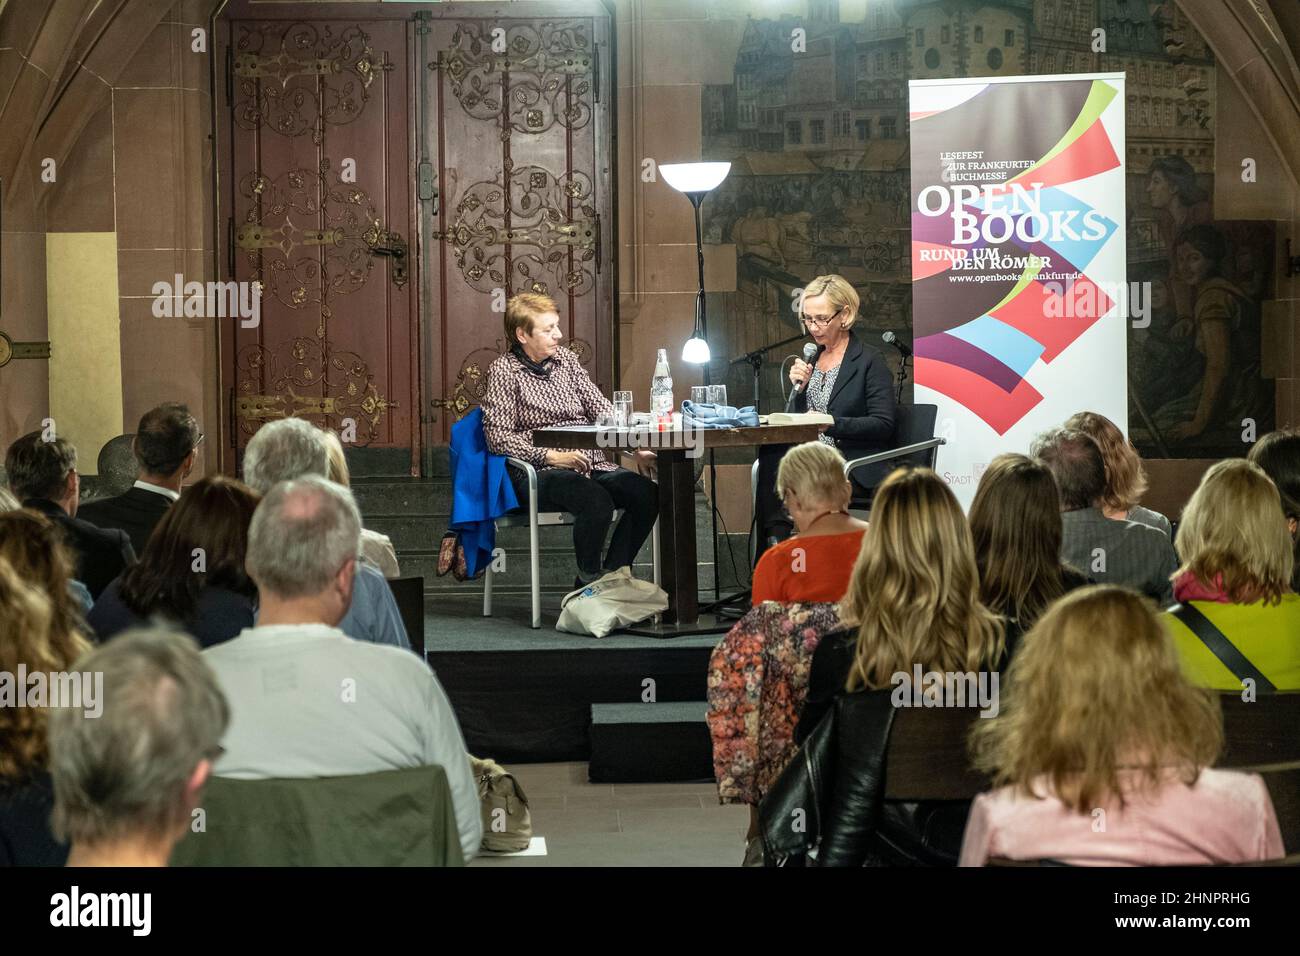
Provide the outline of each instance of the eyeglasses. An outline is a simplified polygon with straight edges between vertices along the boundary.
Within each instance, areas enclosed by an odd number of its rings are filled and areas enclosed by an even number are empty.
[[[811,316],[806,314],[802,315],[802,319],[805,324],[810,327],[819,329],[827,326],[843,311],[843,307],[835,312],[828,316]]]

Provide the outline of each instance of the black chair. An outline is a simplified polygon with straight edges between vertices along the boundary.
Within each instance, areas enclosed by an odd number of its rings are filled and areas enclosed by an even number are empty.
[[[425,640],[424,596],[424,578],[420,576],[391,579],[387,580],[398,607],[399,613],[413,649],[422,660],[426,659]]]
[[[876,489],[893,470],[903,465],[914,465],[933,469],[937,458],[937,447],[946,443],[946,439],[934,437],[938,406],[931,404],[904,405],[898,404],[892,449],[851,460],[845,465],[845,473],[854,486],[849,509],[869,511]]]

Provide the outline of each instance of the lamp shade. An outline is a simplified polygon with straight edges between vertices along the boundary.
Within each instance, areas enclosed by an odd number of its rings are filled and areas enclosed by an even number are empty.
[[[682,353],[682,361],[688,364],[699,365],[709,364],[711,356],[707,341],[697,334],[685,343]]]
[[[706,193],[717,187],[727,175],[731,164],[727,162],[701,162],[697,163],[665,164],[658,167],[665,181],[676,190],[685,193]]]

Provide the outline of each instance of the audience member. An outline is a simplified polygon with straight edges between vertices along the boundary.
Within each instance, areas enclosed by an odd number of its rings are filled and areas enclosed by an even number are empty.
[[[120,529],[128,533],[136,555],[142,554],[153,529],[180,495],[182,483],[192,470],[203,436],[185,404],[166,403],[150,410],[141,418],[132,445],[139,467],[139,475],[132,488],[117,496],[86,502],[79,507],[78,516],[103,529]]]
[[[1063,529],[1058,490],[1050,470],[1043,464],[1020,454],[1003,454],[995,457],[983,474],[968,515],[979,574],[981,603],[1008,619],[1006,638],[1008,658],[1013,654],[1022,634],[1029,629],[1050,603],[1063,594],[1088,582],[1082,573],[1061,561]]]
[[[86,622],[83,596],[88,592],[72,578],[75,559],[61,529],[47,517],[29,508],[0,514],[0,556],[5,557],[22,580],[40,590],[50,602],[53,617],[52,624],[57,633],[91,637],[91,632]]]
[[[361,534],[361,549],[362,557],[374,565],[388,578],[400,578],[400,567],[392,542],[388,536],[364,527]],[[344,487],[351,487],[350,474],[341,440],[333,430],[322,429],[321,434],[327,446],[329,466],[328,478]]]
[[[1099,445],[1093,438],[1081,431],[1058,428],[1041,435],[1034,443],[1030,453],[1052,471],[1060,493],[1063,525],[1062,559],[1095,581],[1132,586],[1156,600],[1162,608],[1173,602],[1171,578],[1177,566],[1177,558],[1168,536],[1163,532],[1135,521],[1107,518],[1101,509],[1107,482],[1104,461]]]
[[[844,473],[844,458],[834,446],[815,441],[792,447],[780,461],[777,476],[777,491],[799,535],[777,543],[764,552],[754,569],[752,595],[755,606],[765,601],[792,602],[839,602],[843,597],[868,524],[848,514],[852,486]]]
[[[251,489],[264,498],[277,483],[310,476],[329,477],[328,450],[320,430],[303,419],[292,417],[267,423],[256,432],[247,445],[243,464],[244,480]],[[382,571],[366,562],[357,565],[352,593],[352,604],[338,626],[348,636],[373,643],[392,644],[410,650],[410,643],[393,594]]]
[[[77,671],[102,679],[101,714],[82,707],[62,707],[52,712],[50,722],[50,766],[55,798],[53,825],[55,835],[70,844],[68,866],[167,866],[174,844],[188,831],[229,719],[228,705],[192,638],[176,631],[139,629],[128,632],[76,661]]]
[[[658,486],[649,478],[619,466],[600,450],[570,450],[535,447],[531,434],[538,428],[569,425],[591,425],[611,417],[614,409],[572,351],[561,346],[562,333],[556,304],[549,296],[527,293],[510,298],[503,318],[507,352],[489,366],[486,393],[481,400],[484,439],[490,453],[520,459],[536,467],[539,510],[568,512],[574,515],[573,538],[578,571],[574,584],[577,589],[613,570],[631,565],[658,518]],[[520,469],[509,469],[518,500],[526,506],[529,492]],[[615,509],[624,509],[605,549]],[[644,448],[636,453],[643,459],[654,455]]]
[[[1277,488],[1258,465],[1242,459],[1227,459],[1209,468],[1184,510],[1176,543],[1182,562],[1174,581],[1174,594],[1180,604],[1163,615],[1192,682],[1217,689],[1242,691],[1245,679],[1253,679],[1256,691],[1300,689],[1300,596],[1291,590],[1294,555]]]
[[[76,579],[86,585],[92,597],[97,598],[110,582],[136,559],[128,536],[122,530],[104,530],[77,518],[81,481],[76,470],[76,450],[66,439],[58,438],[44,439],[42,431],[33,431],[16,440],[7,450],[5,466],[10,486],[23,505],[46,515],[62,528],[76,556]]]
[[[882,804],[884,796],[883,762],[891,725],[877,723],[893,714],[890,699],[903,673],[910,683],[916,671],[971,674],[988,689],[1005,652],[1002,619],[980,603],[978,575],[970,531],[958,502],[943,480],[928,469],[897,469],[880,485],[873,503],[872,520],[840,612],[849,629],[823,638],[814,655],[808,695],[797,731],[804,742],[833,707],[837,718],[828,725],[833,738],[826,747],[804,752],[805,762],[793,761],[790,770],[810,773],[828,796],[817,857],[818,866],[852,866],[884,862],[956,863],[966,806],[951,804]],[[837,696],[856,691],[886,694],[882,707],[836,707]],[[771,817],[761,810],[765,831]]]
[[[204,652],[231,702],[233,717],[216,774],[239,779],[330,777],[436,764],[447,772],[465,859],[475,855],[481,838],[480,804],[460,729],[445,693],[426,663],[410,653],[349,639],[337,626],[349,607],[358,561],[360,515],[348,490],[323,478],[312,476],[274,486],[256,510],[249,533],[247,567],[258,587],[261,605],[257,625]]]
[[[1300,593],[1300,433],[1289,430],[1269,432],[1252,446],[1246,458],[1264,470],[1279,491],[1283,512],[1287,520],[1288,530],[1293,543],[1294,560],[1291,581],[1291,589]]]
[[[1108,519],[1132,521],[1152,527],[1172,538],[1171,523],[1165,515],[1142,506],[1138,503],[1147,488],[1147,477],[1143,463],[1135,447],[1111,420],[1095,412],[1080,412],[1070,417],[1063,426],[1067,429],[1080,431],[1093,438],[1101,451],[1105,470],[1105,489],[1100,498],[1099,508]]]
[[[0,834],[0,866],[63,865],[68,847],[55,839],[48,824],[54,798],[47,766],[47,729],[49,700],[38,706],[15,706],[16,700],[0,707]],[[0,551],[0,673],[15,679],[21,666],[30,674],[64,673],[90,647],[77,629],[61,625],[49,597]],[[0,530],[0,545],[8,545],[15,529],[11,526]],[[26,687],[14,687],[17,693],[26,693]],[[45,521],[38,516],[31,515],[32,520]]]
[[[1285,853],[1267,787],[1258,775],[1211,769],[1223,746],[1222,717],[1213,694],[1191,686],[1181,672],[1177,653],[1147,601],[1122,587],[1100,586],[1078,590],[1054,604],[1027,635],[1010,668],[998,719],[978,722],[971,739],[975,761],[1001,787],[974,800],[964,838],[960,864],[978,867],[991,858],[1052,861],[1073,865],[1158,865],[1223,864],[1274,859]]]
[[[808,694],[796,736],[802,742],[833,703],[834,697],[847,690],[887,688],[895,671],[911,672],[915,662],[926,671],[977,671],[998,667],[1004,655],[1003,621],[979,601],[979,581],[970,529],[960,506],[944,481],[928,468],[897,469],[879,487],[873,503],[871,529],[865,536],[839,614],[847,629],[825,636],[814,655]]]
[[[87,619],[101,641],[158,617],[165,625],[185,629],[205,648],[229,639],[255,623],[256,589],[244,570],[248,529],[259,498],[240,482],[220,475],[202,479],[185,490],[158,524],[138,562],[106,588]]]

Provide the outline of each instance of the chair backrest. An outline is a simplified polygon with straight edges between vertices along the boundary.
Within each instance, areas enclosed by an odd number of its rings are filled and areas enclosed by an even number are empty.
[[[853,496],[855,501],[869,501],[880,483],[893,471],[901,466],[908,465],[933,468],[937,459],[937,448],[932,448],[898,458],[859,467],[853,471],[854,489]],[[897,407],[893,437],[891,443],[891,448],[900,448],[934,438],[938,407],[933,404],[919,404],[909,405],[900,403]]]
[[[424,660],[426,656],[425,639],[424,595],[424,578],[420,576],[387,579],[395,600],[404,626],[413,649]]]
[[[1291,855],[1300,855],[1300,764],[1287,767],[1272,769],[1266,769],[1259,771],[1264,779],[1276,814],[1285,851]]]
[[[1224,751],[1216,765],[1222,768],[1249,768],[1300,762],[1300,691],[1259,696],[1255,701],[1246,702],[1236,693],[1220,694],[1220,700],[1223,711],[1225,744]]]
[[[967,735],[972,726],[981,719],[977,707],[913,707],[897,707],[885,760],[885,799],[903,801],[969,800],[992,787],[989,779],[971,766],[967,750]]]
[[[174,848],[172,866],[461,866],[464,862],[446,771],[435,765],[353,776],[301,779],[238,780],[216,777],[208,781],[201,798],[203,830],[190,833]]]

